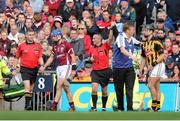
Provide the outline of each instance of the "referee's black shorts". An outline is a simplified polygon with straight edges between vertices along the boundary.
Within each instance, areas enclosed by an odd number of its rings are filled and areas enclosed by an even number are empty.
[[[108,68],[107,69],[99,70],[92,70],[91,74],[91,78],[92,82],[93,84],[93,82],[98,83],[103,87],[107,86],[110,78],[112,77],[112,69]]]
[[[30,80],[31,83],[35,82],[37,75],[38,71],[38,67],[34,68],[30,68],[24,67],[21,66],[20,68],[20,72],[22,77],[23,82],[25,80]]]

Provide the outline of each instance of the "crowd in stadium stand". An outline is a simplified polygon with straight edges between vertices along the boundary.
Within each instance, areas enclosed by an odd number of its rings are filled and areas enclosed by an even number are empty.
[[[113,45],[118,35],[122,33],[123,24],[129,21],[133,23],[136,27],[136,32],[133,36],[142,43],[145,37],[144,32],[147,28],[153,30],[153,36],[160,40],[164,46],[164,53],[167,59],[165,60],[166,68],[166,73],[168,77],[163,81],[179,81],[180,77],[180,28],[180,8],[179,10],[180,1],[178,0],[104,0],[0,0],[0,55],[7,60],[11,70],[18,70],[19,66],[16,54],[17,47],[26,40],[26,33],[28,30],[32,30],[36,33],[35,42],[41,44],[44,62],[46,62],[51,53],[52,47],[55,43],[52,41],[51,32],[54,30],[60,30],[65,40],[71,43],[72,47],[73,47],[78,65],[83,63],[77,73],[77,77],[75,78],[80,80],[84,77],[82,75],[88,75],[91,70],[90,63],[86,60],[90,55],[90,49],[93,44],[92,39],[94,34],[99,34],[103,37],[103,42],[106,42],[109,36],[110,30],[113,30],[113,40],[110,45]],[[46,70],[54,70],[57,65],[56,59]],[[139,53],[140,45],[135,45]],[[91,80],[85,77],[89,81]]]

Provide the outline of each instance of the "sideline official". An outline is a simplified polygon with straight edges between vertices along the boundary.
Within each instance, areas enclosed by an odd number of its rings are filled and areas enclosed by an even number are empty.
[[[36,79],[38,71],[38,66],[40,65],[38,64],[43,65],[42,53],[42,49],[40,44],[34,42],[35,36],[35,32],[31,30],[29,30],[26,34],[26,41],[19,45],[17,49],[16,56],[16,57],[20,59],[20,71],[22,78],[24,82],[25,90],[25,110],[32,110],[32,103],[31,105],[32,97],[32,92],[34,87],[34,83]]]
[[[133,95],[133,90],[135,78],[135,73],[133,67],[132,61],[137,61],[137,59],[133,54],[134,48],[134,44],[135,38],[132,37],[135,31],[135,29],[134,25],[128,22],[129,23],[125,23],[123,27],[123,33],[118,35],[118,36],[114,45],[113,50],[113,59],[112,63],[113,69],[113,76],[115,89],[117,98],[118,106],[118,110],[120,111],[124,111],[124,85],[125,83],[126,91],[127,107],[127,111],[132,111],[133,109],[133,101],[132,103]]]

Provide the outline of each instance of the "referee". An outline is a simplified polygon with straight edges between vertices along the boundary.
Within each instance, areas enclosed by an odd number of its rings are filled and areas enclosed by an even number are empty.
[[[109,80],[111,76],[111,69],[109,67],[109,56],[110,44],[112,40],[112,30],[110,30],[109,38],[107,42],[103,43],[102,42],[102,36],[99,34],[94,34],[93,38],[93,42],[94,46],[90,49],[90,55],[92,63],[92,70],[91,74],[92,86],[92,97],[93,107],[91,107],[90,111],[97,111],[97,106],[96,108],[98,96],[97,93],[98,88],[98,84],[100,84],[102,91],[102,111],[106,111],[106,105],[108,97],[107,91],[107,87]]]
[[[136,39],[131,36],[135,33],[135,28],[133,24],[128,22],[129,23],[125,23],[123,27],[123,33],[118,35],[118,36],[113,47],[113,59],[112,63],[113,69],[113,75],[115,90],[117,98],[118,106],[118,110],[120,111],[124,111],[124,85],[125,83],[126,91],[127,107],[127,111],[132,111],[133,109],[133,101],[132,103],[133,95],[133,90],[135,78],[135,73],[133,67],[132,61],[137,61],[137,58],[132,54],[134,50],[134,40]]]
[[[22,78],[24,82],[25,90],[25,110],[32,110],[32,103],[31,105],[32,97],[32,93],[34,85],[34,84],[38,71],[39,62],[43,67],[42,50],[40,44],[34,42],[35,36],[35,32],[31,30],[28,30],[26,34],[26,41],[19,45],[17,49],[16,56],[16,57],[20,59],[20,71]]]

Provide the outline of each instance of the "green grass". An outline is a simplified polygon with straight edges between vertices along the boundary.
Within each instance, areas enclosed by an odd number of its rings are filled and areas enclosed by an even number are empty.
[[[149,120],[153,119],[158,120],[180,120],[180,113],[170,112],[15,112],[11,111],[9,112],[0,112],[0,120],[14,120],[12,119],[19,120]]]

